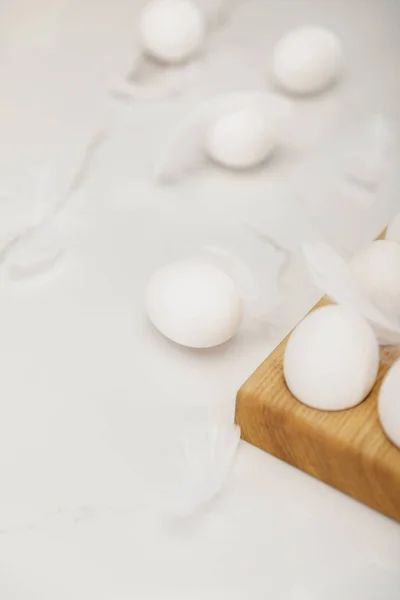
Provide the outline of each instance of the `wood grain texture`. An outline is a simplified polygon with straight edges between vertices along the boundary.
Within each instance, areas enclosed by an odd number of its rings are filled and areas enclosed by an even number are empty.
[[[386,351],[382,361],[377,382],[368,398],[358,406],[341,412],[328,412],[315,410],[304,405],[295,399],[286,386],[283,375],[283,357],[289,335],[253,374],[238,392],[236,406],[236,421],[240,426],[243,439],[381,512],[400,521],[400,450],[389,442],[379,425],[376,406],[378,393],[382,379],[390,364],[396,357],[394,351]],[[328,299],[322,299],[314,309],[329,303]]]

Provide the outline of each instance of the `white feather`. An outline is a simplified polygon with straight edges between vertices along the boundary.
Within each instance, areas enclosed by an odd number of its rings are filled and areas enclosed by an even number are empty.
[[[353,276],[345,260],[330,246],[324,242],[315,242],[302,244],[302,250],[315,285],[335,302],[349,307],[356,311],[373,325],[379,340],[382,345],[400,344],[400,322],[392,315],[387,315],[382,312],[362,293]]]
[[[128,75],[116,77],[110,84],[110,90],[112,94],[126,98],[145,101],[158,100],[173,96],[181,92],[198,74],[198,65],[193,63],[175,66],[176,65],[162,66],[162,72],[158,75],[156,83],[138,83],[138,72],[145,58],[141,55],[137,54]]]
[[[210,254],[211,260],[234,280],[240,291],[245,305],[246,319],[255,321],[257,327],[261,321],[266,321],[271,318],[272,311],[278,306],[281,299],[281,294],[275,281],[271,274],[266,271],[262,275],[249,265],[247,261],[239,257],[234,251],[218,246],[206,246],[203,251]]]
[[[102,138],[100,134],[96,134],[78,150],[69,156],[63,156],[64,164],[60,165],[51,164],[34,172],[30,180],[29,190],[24,192],[31,194],[32,211],[27,219],[25,227],[10,239],[1,252],[0,265],[5,271],[8,277],[15,279],[30,277],[46,272],[56,264],[63,253],[66,239],[60,223],[60,214],[73,191],[80,185],[83,174],[85,173],[93,153]]]
[[[45,271],[49,267],[56,262],[62,251],[62,243],[54,228],[52,215],[57,211],[57,204],[59,200],[55,175],[49,164],[46,168],[37,169],[29,179],[29,188],[23,192],[30,195],[31,212],[27,217],[25,227],[14,235],[2,249],[1,256],[1,265],[7,276],[18,279]]]
[[[396,147],[396,137],[393,126],[380,115],[373,115],[365,124],[361,131],[358,130],[354,140],[348,140],[346,152],[343,165],[345,176],[354,182],[372,191],[376,189],[381,183],[393,159]]]
[[[19,279],[31,277],[45,272],[51,269],[58,261],[64,252],[65,242],[64,236],[55,218],[51,219],[40,224],[15,239],[6,249],[3,254],[3,263],[7,270],[8,277],[12,279]]]
[[[178,485],[174,494],[167,503],[167,511],[171,516],[182,517],[190,516],[213,499],[225,484],[235,458],[240,438],[240,430],[238,426],[232,425],[222,425],[213,420],[188,428],[184,440],[182,450],[184,462],[184,470],[182,482]]]
[[[220,27],[226,23],[235,7],[238,1],[239,0],[202,0],[201,5],[210,28],[215,28]]]
[[[292,117],[292,104],[287,100],[279,96],[268,92],[251,91],[220,95],[207,101],[188,116],[179,127],[166,146],[154,168],[154,179],[159,182],[169,182],[178,180],[185,172],[201,163],[204,155],[202,142],[206,128],[216,119],[227,112],[243,108],[253,108],[265,112],[266,116],[275,124],[278,130],[283,128]]]
[[[165,76],[163,81],[157,84],[147,85],[137,83],[134,81],[122,77],[114,79],[110,85],[110,90],[114,95],[135,100],[157,100],[169,97],[180,91],[183,86],[183,80],[181,76],[177,77],[175,72],[174,75],[167,78]]]

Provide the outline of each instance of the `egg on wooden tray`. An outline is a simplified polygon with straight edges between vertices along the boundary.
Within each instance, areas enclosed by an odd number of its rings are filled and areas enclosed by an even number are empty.
[[[338,78],[342,67],[343,55],[341,42],[336,35],[329,31],[318,27],[304,27],[290,32],[278,41],[274,49],[272,66],[273,76],[277,84],[287,92],[297,95],[309,95],[321,92],[333,84]]]
[[[185,62],[200,50],[205,40],[206,26],[204,17],[193,1],[189,0],[153,0],[143,7],[140,19],[139,33],[144,52],[161,62],[173,64]]]
[[[263,110],[255,108],[244,108],[233,110],[216,119],[207,129],[204,142],[206,154],[218,164],[230,169],[248,169],[258,166],[269,158],[276,147],[277,137],[274,125]]]
[[[287,385],[293,396],[306,405],[316,409],[328,411],[337,411],[351,408],[362,402],[370,392],[376,380],[379,366],[379,345],[375,334],[369,323],[355,312],[343,306],[331,305],[317,309],[311,313],[294,329],[287,343],[284,358],[284,375]]]
[[[349,264],[352,273],[360,289],[375,305],[379,309],[383,312],[394,317],[400,318],[400,245],[393,241],[387,240],[378,240],[369,244],[354,255]]]
[[[169,264],[157,270],[148,283],[146,305],[148,317],[157,330],[175,343],[192,348],[209,348],[225,343],[237,333],[243,318],[243,304],[241,296],[233,280],[221,270],[211,265],[187,261]]]
[[[400,360],[397,360],[389,370],[384,379],[380,389],[378,400],[378,412],[380,423],[385,434],[393,444],[400,448]]]

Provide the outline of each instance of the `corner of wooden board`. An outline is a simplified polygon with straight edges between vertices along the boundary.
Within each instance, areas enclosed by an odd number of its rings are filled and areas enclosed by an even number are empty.
[[[237,393],[235,420],[241,429],[242,438],[248,442],[381,512],[400,521],[400,450],[389,442],[379,424],[376,405],[380,383],[390,363],[387,359],[382,362],[377,382],[368,398],[358,406],[348,410],[337,412],[319,411],[305,406],[292,396],[285,383],[283,375],[283,358],[288,338],[286,338],[249,378]],[[329,301],[324,298],[316,307],[324,305]]]

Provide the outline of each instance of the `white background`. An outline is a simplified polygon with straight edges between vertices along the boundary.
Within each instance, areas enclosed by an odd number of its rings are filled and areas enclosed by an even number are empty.
[[[194,82],[183,96],[167,102],[129,103],[110,98],[107,85],[114,75],[126,72],[135,46],[135,26],[141,2],[122,0],[2,0],[0,24],[1,71],[0,136],[2,195],[31,168],[51,160],[74,165],[73,157],[98,130],[107,134],[80,189],[71,198],[64,218],[69,238],[68,254],[50,274],[27,282],[12,283],[2,279],[0,293],[0,600],[166,599],[395,600],[400,596],[400,526],[242,442],[233,471],[222,494],[197,515],[177,522],[164,517],[164,492],[171,487],[180,437],[190,422],[206,420],[210,410],[230,422],[237,388],[319,296],[292,265],[276,319],[256,333],[248,326],[231,345],[200,354],[173,346],[152,331],[144,316],[143,295],[148,276],[163,261],[186,255],[209,238],[231,243],[246,260],[253,259],[268,284],[278,273],[283,256],[267,244],[256,243],[243,224],[260,225],[283,245],[293,246],[315,234],[286,185],[286,174],[301,154],[309,190],[322,183],[312,167],[313,150],[320,148],[329,155],[330,135],[378,111],[400,126],[400,81],[398,73],[400,6],[396,0],[242,0],[228,25],[211,36]],[[310,23],[326,25],[343,37],[347,62],[342,85],[319,99],[298,102],[288,163],[239,177],[210,167],[169,188],[152,185],[151,169],[170,132],[191,109],[216,93],[249,88],[268,89],[270,52],[275,41],[289,28]],[[311,196],[336,242],[348,250],[373,237],[383,227],[390,211],[378,201],[369,212],[361,207],[348,209],[348,220],[325,199],[323,180],[321,193]],[[17,198],[21,205],[2,204],[4,236],[17,225],[30,195]]]

